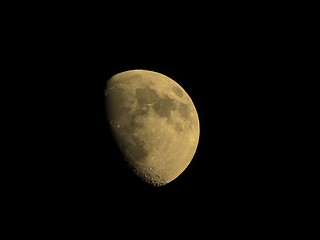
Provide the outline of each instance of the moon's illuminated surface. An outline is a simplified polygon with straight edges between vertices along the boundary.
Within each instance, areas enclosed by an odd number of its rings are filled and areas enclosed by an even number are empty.
[[[107,82],[105,90],[105,98],[107,119],[113,136],[125,160],[132,171],[142,180],[154,186],[162,186],[174,180],[187,168],[194,156],[198,145],[200,132],[198,115],[195,107],[191,99],[184,89],[176,82],[170,78],[160,73],[147,70],[136,69],[121,72],[111,77]]]

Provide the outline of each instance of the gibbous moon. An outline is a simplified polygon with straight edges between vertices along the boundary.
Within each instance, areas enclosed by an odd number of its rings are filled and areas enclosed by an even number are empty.
[[[167,76],[157,72],[148,70],[135,69],[122,72],[112,76],[107,82],[105,89],[105,103],[107,120],[116,143],[129,167],[137,176],[145,182],[153,186],[163,186],[176,179],[188,166],[194,157],[198,145],[200,132],[198,115],[194,104],[189,96],[183,88],[176,82]]]

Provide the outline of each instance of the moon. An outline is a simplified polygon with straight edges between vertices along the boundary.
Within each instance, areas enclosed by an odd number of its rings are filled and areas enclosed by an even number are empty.
[[[106,117],[113,137],[129,168],[135,174],[143,181],[153,186],[157,187],[165,185],[174,180],[184,172],[192,160],[196,152],[200,135],[200,125],[197,111],[192,100],[185,90],[176,82],[168,76],[151,70],[134,69],[121,72],[112,76],[107,82],[104,93],[105,97]]]

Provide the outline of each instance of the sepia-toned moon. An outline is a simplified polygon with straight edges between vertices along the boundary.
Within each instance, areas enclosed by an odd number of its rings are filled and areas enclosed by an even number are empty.
[[[116,143],[129,167],[141,180],[153,186],[162,186],[167,184],[174,180],[183,173],[193,159],[198,145],[200,132],[198,115],[196,109],[192,100],[185,90],[176,82],[164,74],[148,70],[137,69],[121,72],[112,76],[107,82],[105,89],[105,101],[107,120]]]

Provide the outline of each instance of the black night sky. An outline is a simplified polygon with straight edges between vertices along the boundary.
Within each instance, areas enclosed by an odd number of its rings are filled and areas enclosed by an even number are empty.
[[[287,164],[283,150],[286,145],[287,123],[283,117],[286,107],[282,100],[284,70],[287,66],[284,61],[285,43],[275,25],[253,14],[250,18],[240,14],[219,14],[215,10],[214,16],[201,13],[195,22],[189,15],[176,21],[160,20],[147,25],[146,18],[134,21],[122,21],[107,14],[99,15],[97,20],[89,20],[84,16],[64,21],[58,25],[56,21],[49,21],[39,30],[35,30],[37,41],[32,39],[27,51],[36,59],[31,65],[40,81],[35,85],[37,94],[33,95],[25,115],[31,118],[33,108],[37,118],[27,126],[28,136],[33,136],[30,161],[23,162],[19,171],[24,181],[19,182],[20,196],[27,200],[38,209],[45,209],[53,214],[57,212],[72,219],[94,219],[95,223],[101,222],[97,219],[123,217],[119,224],[123,221],[137,221],[135,216],[144,216],[151,221],[155,215],[172,219],[172,225],[178,216],[187,223],[191,215],[199,216],[208,215],[227,228],[223,223],[230,217],[239,223],[246,216],[255,219],[272,213],[284,204],[286,191],[290,190],[288,180],[284,174]],[[197,110],[200,123],[200,137],[196,154],[187,169],[176,179],[167,185],[157,188],[147,185],[131,173],[122,160],[109,131],[105,115],[104,92],[106,81],[115,74],[130,69],[152,70],[167,75],[183,87],[192,99]],[[195,217],[188,227],[199,218]]]
[[[61,115],[57,116],[57,126],[51,133],[57,137],[55,147],[59,156],[57,161],[61,167],[56,166],[63,179],[61,183],[64,190],[86,195],[97,196],[100,200],[124,195],[129,198],[138,196],[184,194],[190,197],[203,194],[223,204],[234,199],[248,203],[245,199],[258,198],[270,191],[269,186],[274,184],[273,174],[277,174],[274,152],[275,147],[271,141],[275,119],[270,114],[269,104],[273,104],[273,96],[268,93],[275,83],[270,77],[273,62],[262,43],[253,43],[243,40],[234,42],[232,34],[223,37],[215,36],[207,36],[196,41],[184,41],[184,37],[174,40],[142,42],[127,39],[107,41],[110,37],[92,39],[87,42],[83,41],[79,46],[71,42],[71,48],[67,56],[61,56],[67,70],[60,72],[64,75],[56,86],[60,91],[52,103],[56,104]],[[160,188],[153,188],[141,182],[130,174],[119,158],[118,153],[108,131],[104,106],[104,91],[106,80],[116,73],[132,69],[143,69],[156,71],[171,77],[184,88],[192,99],[197,109],[200,122],[200,139],[196,154],[188,168],[173,182]]]

